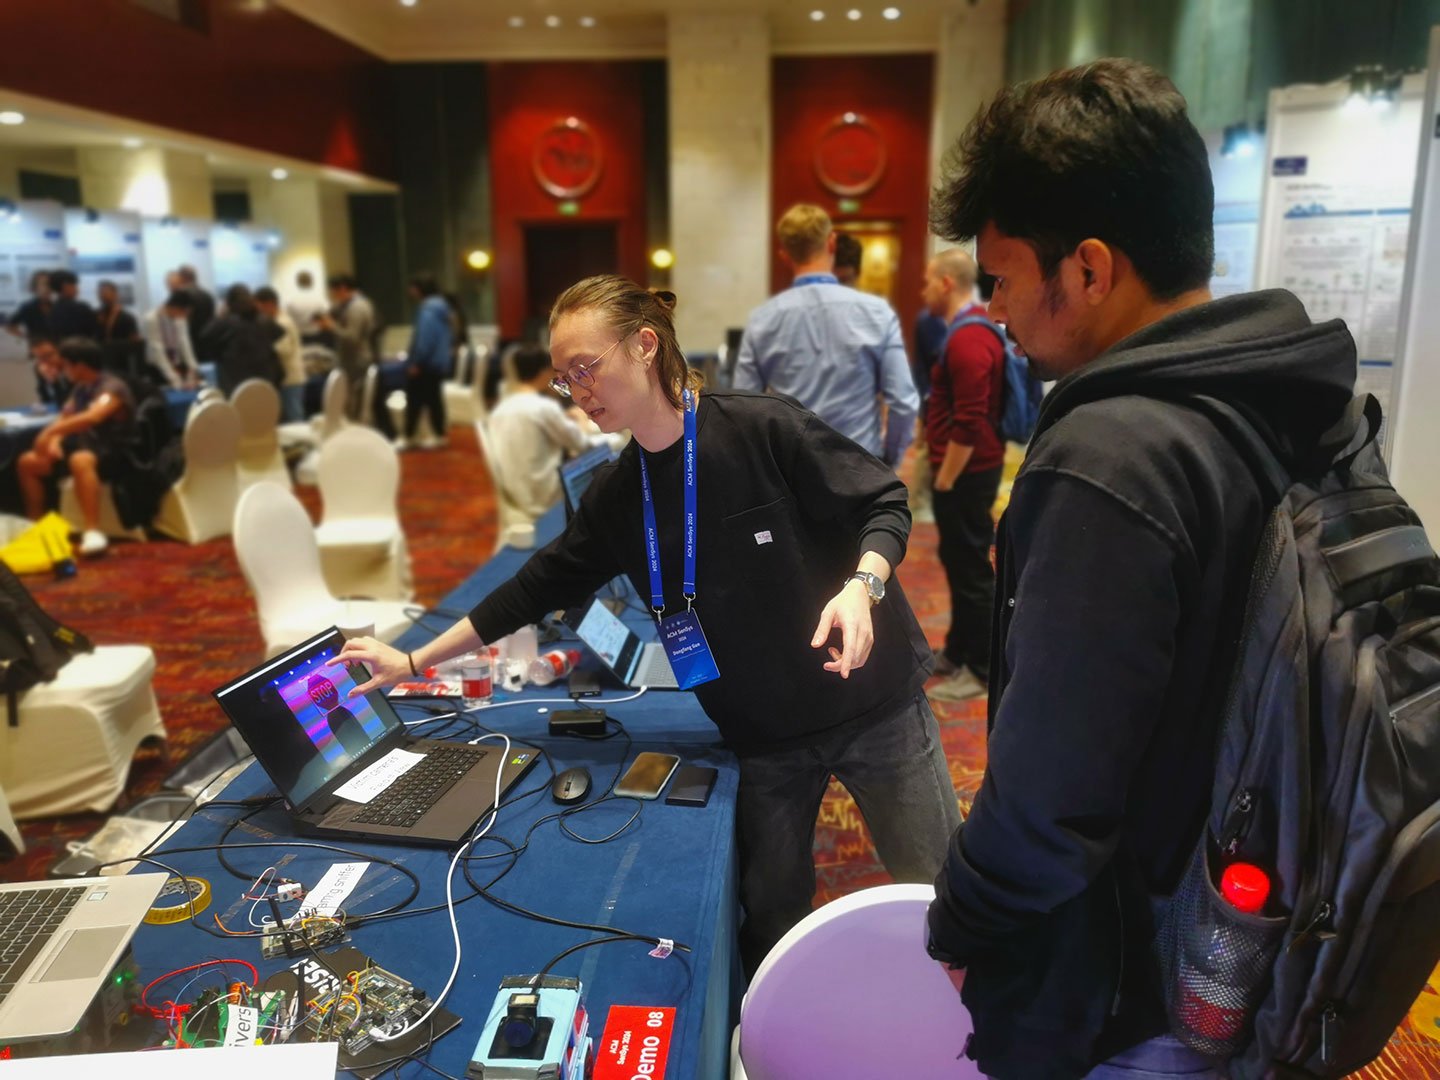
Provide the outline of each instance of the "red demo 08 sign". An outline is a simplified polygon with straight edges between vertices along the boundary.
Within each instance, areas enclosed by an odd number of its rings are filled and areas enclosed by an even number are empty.
[[[615,1005],[609,1010],[603,1036],[595,1050],[593,1080],[660,1080],[664,1077],[673,1028],[675,1008]]]

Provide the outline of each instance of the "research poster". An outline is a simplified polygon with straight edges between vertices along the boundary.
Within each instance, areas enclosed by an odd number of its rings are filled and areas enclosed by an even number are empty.
[[[111,281],[116,285],[121,306],[140,316],[144,268],[141,219],[137,214],[122,211],[102,212],[68,208],[65,212],[65,230],[70,269],[79,277],[79,298],[92,306],[98,306],[97,287],[101,281]]]
[[[0,320],[8,324],[9,317],[30,295],[30,279],[36,271],[56,269],[67,265],[68,257],[65,240],[64,211],[60,204],[47,201],[21,201],[8,212],[0,212]],[[29,405],[36,396],[25,340],[0,329],[0,407]]]

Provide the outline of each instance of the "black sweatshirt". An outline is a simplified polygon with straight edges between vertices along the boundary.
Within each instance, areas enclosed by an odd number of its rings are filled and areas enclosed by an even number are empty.
[[[735,392],[703,393],[697,416],[697,598],[695,608],[721,676],[696,688],[696,697],[732,748],[743,754],[811,743],[842,725],[877,719],[919,693],[931,665],[930,650],[896,578],[891,577],[885,598],[872,612],[875,643],[867,664],[845,679],[822,669],[829,652],[809,647],[819,616],[868,549],[897,567],[903,558],[910,528],[906,489],[891,469],[786,397]],[[599,470],[564,532],[469,613],[472,625],[483,641],[492,641],[554,610],[579,604],[619,573],[626,573],[642,598],[650,595],[644,539],[638,444],[632,440],[615,462]],[[646,458],[654,498],[667,615],[682,609],[683,439]]]
[[[1355,370],[1354,342],[1339,320],[1313,326],[1294,295],[1272,291],[1222,299],[1177,313],[1138,332],[1058,384],[1044,402],[1038,429],[1000,529],[987,771],[969,817],[953,839],[928,920],[936,951],[968,967],[963,995],[976,1025],[972,1049],[984,1073],[1003,1078],[1080,1077],[1095,1063],[1166,1029],[1149,947],[1155,902],[1173,892],[1209,805],[1217,723],[1228,681],[1250,571],[1267,506],[1253,473],[1206,415],[1175,398],[1201,393],[1250,406],[1266,420],[1286,457],[1307,452],[1349,401]]]

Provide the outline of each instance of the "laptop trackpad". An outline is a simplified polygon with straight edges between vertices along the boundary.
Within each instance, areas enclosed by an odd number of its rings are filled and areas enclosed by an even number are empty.
[[[79,929],[74,932],[41,978],[35,981],[44,982],[61,980],[91,978],[103,974],[112,966],[112,957],[116,949],[125,939],[130,930],[124,926]]]

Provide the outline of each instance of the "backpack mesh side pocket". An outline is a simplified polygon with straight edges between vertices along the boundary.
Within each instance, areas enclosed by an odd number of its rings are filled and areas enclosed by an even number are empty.
[[[1267,990],[1272,966],[1289,921],[1284,917],[1268,917],[1241,912],[1222,897],[1215,885],[1213,846],[1208,835],[1203,837],[1174,895],[1156,938],[1155,947],[1172,1034],[1194,1050],[1219,1061],[1229,1057],[1247,1043],[1254,1012]]]

